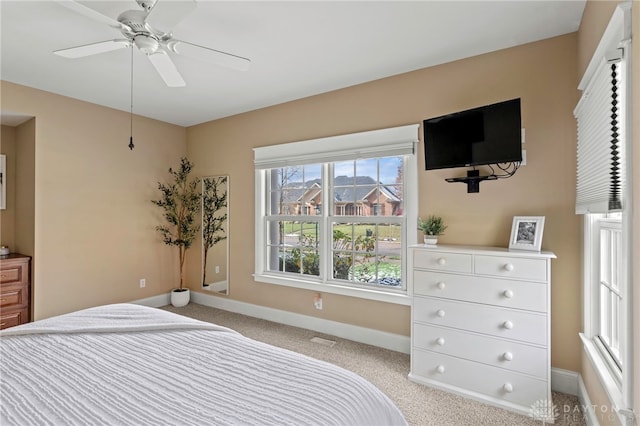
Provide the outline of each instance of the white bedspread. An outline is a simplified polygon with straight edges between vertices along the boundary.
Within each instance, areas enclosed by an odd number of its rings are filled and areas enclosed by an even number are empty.
[[[382,392],[361,377],[340,367],[246,338],[227,328],[191,319],[160,310],[131,304],[119,304],[93,308],[0,331],[0,422],[1,426],[18,425],[336,425],[407,425],[402,414]]]

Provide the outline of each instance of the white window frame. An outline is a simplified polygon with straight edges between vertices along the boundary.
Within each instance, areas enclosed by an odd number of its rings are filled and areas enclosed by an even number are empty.
[[[627,343],[624,338],[624,322],[622,318],[622,312],[619,312],[620,320],[619,359],[614,359],[606,345],[600,338],[603,312],[601,310],[601,270],[603,250],[600,237],[602,228],[616,228],[622,230],[622,214],[613,214],[591,214],[585,215],[584,222],[585,246],[585,331],[583,335],[597,352],[589,355],[598,358],[598,365],[604,365],[608,376],[605,381],[615,383],[616,388],[621,389],[623,367],[618,365],[618,361],[622,362],[621,356]],[[618,265],[608,265],[616,270],[620,280],[624,282],[623,259],[619,259]],[[619,291],[622,297],[622,304],[626,303],[623,291],[623,285],[620,285]],[[608,247],[604,247],[605,251],[608,256]],[[622,254],[624,258],[624,248]]]
[[[405,126],[269,146],[254,149],[256,166],[255,171],[255,265],[254,280],[260,282],[306,289],[314,291],[337,294],[404,305],[411,305],[409,282],[407,278],[407,247],[417,243],[417,232],[411,224],[417,222],[417,202],[418,198],[417,177],[417,146],[419,139],[418,132],[419,124]],[[268,205],[266,197],[267,192],[268,170],[272,168],[305,164],[323,164],[325,177],[330,176],[329,163],[348,160],[356,160],[366,158],[381,158],[395,155],[403,156],[404,218],[401,253],[402,257],[402,279],[405,289],[401,291],[397,289],[386,289],[381,287],[344,285],[329,278],[332,274],[324,273],[324,278],[309,275],[277,273],[268,271],[266,250],[267,244],[266,216]],[[326,235],[331,217],[327,208],[322,208],[321,235]],[[328,242],[323,237],[321,244],[326,257],[330,249]],[[321,268],[326,272],[330,266],[321,256]],[[350,216],[336,216],[341,221],[349,221]],[[377,220],[375,216],[368,216],[366,221],[373,222]],[[299,220],[304,221],[307,217],[301,216]],[[328,206],[327,202],[323,202],[323,206]]]
[[[600,287],[599,258],[600,254],[598,221],[606,220],[607,214],[584,214],[583,247],[583,312],[584,332],[580,334],[584,349],[622,425],[634,425],[634,420],[632,392],[633,388],[633,370],[639,366],[634,364],[633,348],[634,344],[631,318],[632,306],[630,287],[632,280],[630,259],[634,256],[631,238],[633,234],[632,217],[632,206],[633,182],[631,178],[632,164],[631,155],[626,154],[624,161],[625,170],[621,219],[622,248],[620,290],[622,301],[620,308],[620,358],[622,369],[616,364],[603,346],[597,336],[599,332]],[[582,91],[586,88],[606,54],[614,49],[623,49],[624,57],[620,70],[626,81],[619,92],[622,113],[631,111],[631,82],[625,76],[631,76],[631,2],[625,2],[618,5],[579,86]],[[630,122],[623,115],[620,130],[626,152],[630,154],[632,137]]]

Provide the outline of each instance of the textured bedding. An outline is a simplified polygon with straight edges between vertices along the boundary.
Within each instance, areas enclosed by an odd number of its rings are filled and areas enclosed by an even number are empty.
[[[0,425],[341,425],[406,425],[406,421],[395,405],[377,388],[356,374],[331,364],[246,338],[230,329],[152,308],[129,304],[118,304],[92,308],[0,331]]]

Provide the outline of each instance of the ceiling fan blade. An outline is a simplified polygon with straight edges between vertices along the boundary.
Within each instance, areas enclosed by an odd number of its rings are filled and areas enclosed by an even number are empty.
[[[60,56],[73,59],[93,55],[116,50],[123,48],[130,47],[132,43],[126,39],[114,39],[116,40],[111,40],[100,42],[64,49],[54,51],[53,53]]]
[[[249,69],[251,62],[249,59],[239,56],[209,48],[197,45],[180,40],[172,39],[167,44],[168,49],[173,52],[179,54],[198,60],[204,61],[236,70],[245,71]]]
[[[75,12],[97,21],[118,29],[126,28],[126,26],[122,24],[118,21],[100,13],[94,10],[75,1],[71,0],[54,0],[59,4]]]
[[[177,1],[159,0],[153,7],[146,18],[145,21],[155,29],[168,33],[181,21],[197,7],[195,0],[183,0]]]
[[[160,50],[152,54],[147,55],[150,61],[165,82],[168,87],[183,87],[187,85],[178,71],[175,65],[167,53],[161,50]]]

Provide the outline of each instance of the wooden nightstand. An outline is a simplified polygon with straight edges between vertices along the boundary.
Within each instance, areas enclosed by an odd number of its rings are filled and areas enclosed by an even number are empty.
[[[23,254],[13,253],[8,255],[0,257],[0,329],[7,328],[29,322],[31,305],[30,298],[30,257]]]

